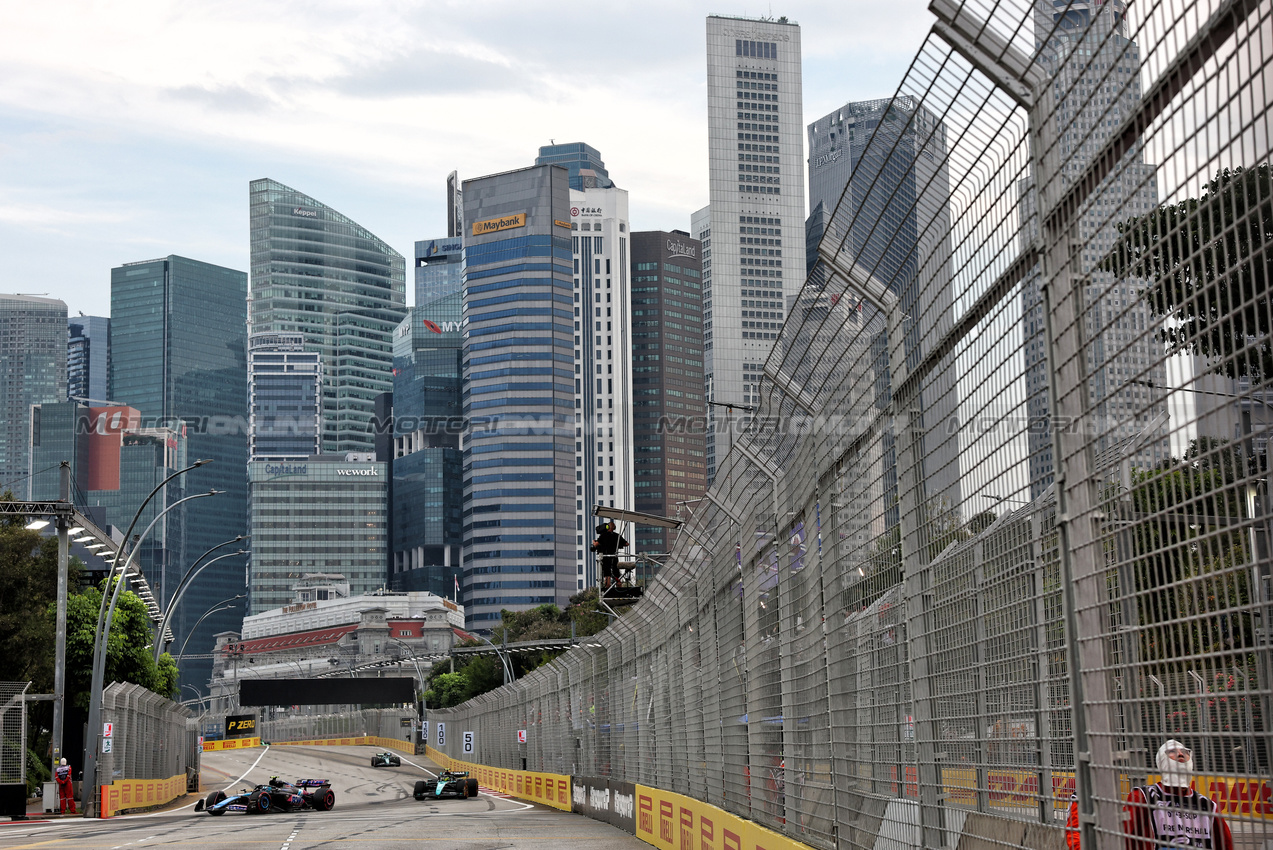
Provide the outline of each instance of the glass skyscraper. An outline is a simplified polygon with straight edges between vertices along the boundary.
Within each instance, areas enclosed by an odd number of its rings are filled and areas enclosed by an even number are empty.
[[[633,390],[632,394],[635,452],[635,510],[671,518],[677,514],[677,502],[699,499],[706,489],[705,422],[703,371],[701,244],[682,231],[651,231],[632,233]],[[664,527],[636,526],[636,551],[646,554],[669,552],[675,535]]]
[[[449,597],[461,570],[463,478],[459,439],[463,429],[463,402],[461,390],[463,244],[460,237],[417,241],[415,245],[415,306],[395,331],[393,409],[395,425],[392,458],[392,551],[391,584],[397,590],[426,590]]]
[[[105,401],[111,398],[109,384],[110,352],[109,337],[110,319],[106,317],[81,315],[68,320],[68,350],[67,361],[68,383],[68,398],[98,401]]]
[[[526,610],[549,602],[564,607],[577,590],[575,450],[583,425],[576,409],[574,347],[580,344],[580,319],[575,313],[568,171],[557,166],[535,166],[464,182],[465,268],[463,305],[466,328],[463,351],[464,411],[470,427],[464,443],[464,501],[463,553],[467,593],[467,621],[473,628],[489,628],[499,621],[501,609]]]
[[[111,270],[111,388],[116,401],[139,410],[142,428],[167,427],[185,429],[189,459],[209,458],[215,462],[186,474],[183,483],[189,492],[213,488],[226,492],[194,501],[172,513],[182,512],[186,529],[180,554],[169,564],[162,582],[151,576],[151,585],[174,589],[182,574],[207,550],[247,531],[248,393],[246,359],[246,273],[177,256],[126,264]],[[195,578],[169,622],[180,646],[204,612],[243,586],[244,559],[236,557],[218,561]],[[229,610],[206,617],[190,639],[191,651],[210,652],[215,633],[237,627],[240,614]],[[181,662],[182,683],[206,689],[211,661],[196,659]],[[237,551],[237,543],[216,553]]]
[[[318,353],[304,351],[302,335],[297,334],[258,333],[249,337],[250,460],[280,460],[305,459],[319,452],[319,400],[321,392],[321,366]]]
[[[1088,390],[1101,432],[1098,449],[1111,449],[1117,441],[1136,441],[1143,447],[1133,454],[1132,464],[1148,468],[1167,458],[1166,427],[1153,427],[1144,414],[1157,411],[1165,422],[1166,369],[1159,339],[1143,331],[1159,323],[1139,293],[1145,282],[1135,279],[1115,279],[1111,273],[1095,269],[1096,261],[1108,253],[1118,235],[1108,210],[1126,217],[1144,214],[1158,205],[1155,167],[1144,162],[1140,144],[1135,144],[1092,197],[1101,199],[1099,204],[1088,203],[1075,222],[1075,229],[1089,238],[1089,249],[1076,258],[1080,272],[1089,277],[1088,300],[1090,349],[1094,358]],[[1034,34],[1041,45],[1037,60],[1049,78],[1057,114],[1065,118],[1050,155],[1065,163],[1065,178],[1075,180],[1129,114],[1135,113],[1140,96],[1140,50],[1128,36],[1124,0],[1060,4],[1036,0],[1034,7]],[[1053,481],[1054,465],[1051,430],[1033,423],[1050,423],[1041,281],[1037,272],[1026,279],[1021,295],[1027,395],[1030,497],[1039,497]],[[1024,180],[1018,188],[1026,240],[1034,235],[1037,212],[1036,188]],[[1137,375],[1130,386],[1121,375]]]
[[[348,457],[322,454],[300,462],[252,461],[247,465],[252,497],[252,564],[249,593],[249,613],[253,614],[290,604],[294,599],[293,586],[308,575],[343,576],[354,596],[371,592],[386,585],[387,531],[387,464],[359,459],[355,452]]]
[[[405,258],[361,225],[304,194],[270,179],[250,183],[251,286],[250,331],[303,335],[306,350],[322,355],[322,451],[332,453],[374,451],[375,436],[371,426],[376,396],[392,390],[392,334],[405,314]]]
[[[803,175],[801,33],[799,25],[783,20],[712,16],[707,18],[707,69],[710,213],[693,228],[694,237],[711,241],[710,283],[704,289],[705,374],[709,401],[738,404],[758,390],[757,373],[769,356],[785,318],[787,298],[796,296],[804,283],[805,208]],[[709,480],[731,446],[739,421],[727,428],[719,411],[715,413],[714,455],[709,459]]]
[[[847,234],[835,236],[860,270],[876,279],[896,295],[903,315],[914,318],[905,326],[904,355],[912,367],[921,355],[920,340],[936,338],[939,323],[951,315],[949,179],[946,164],[946,126],[911,97],[848,103],[809,125],[809,196],[814,212],[807,223],[806,268],[815,265],[817,244],[838,211],[838,221],[852,224]],[[953,505],[961,503],[956,418],[959,410],[952,356],[922,384],[920,398],[924,427],[924,480],[926,495]],[[881,337],[873,342],[878,407],[887,406],[889,381],[885,339]],[[883,434],[884,451],[882,475],[886,498],[896,493],[897,473],[893,434]],[[896,522],[896,509],[889,501],[888,522]]]
[[[578,191],[597,188],[614,188],[614,183],[610,178],[598,150],[584,143],[568,143],[556,145],[541,146],[534,165],[556,165],[566,168],[569,174],[569,188]]]
[[[66,399],[67,307],[61,300],[25,295],[0,295],[0,492],[10,489],[19,500],[26,499],[30,491],[29,474],[40,471],[28,468],[32,405]]]

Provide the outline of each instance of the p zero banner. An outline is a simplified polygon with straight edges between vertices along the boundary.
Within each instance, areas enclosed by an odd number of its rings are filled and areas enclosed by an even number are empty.
[[[256,735],[256,717],[252,715],[240,715],[238,716],[227,716],[225,727],[225,737],[230,738],[250,737]]]

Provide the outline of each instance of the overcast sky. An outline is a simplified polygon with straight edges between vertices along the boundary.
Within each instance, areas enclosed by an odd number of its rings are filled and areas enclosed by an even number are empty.
[[[109,314],[109,269],[124,262],[176,254],[247,270],[248,258],[248,180],[271,176],[354,218],[410,258],[414,241],[445,234],[444,181],[452,169],[465,179],[529,165],[542,144],[582,140],[599,149],[614,181],[629,192],[633,229],[688,229],[690,212],[707,203],[705,18],[708,14],[785,15],[802,25],[805,123],[848,101],[891,96],[932,23],[924,0],[846,0],[730,8],[693,2],[398,2],[387,0],[67,2],[52,4],[4,3],[0,10],[0,292],[44,293],[65,300],[72,313]]]

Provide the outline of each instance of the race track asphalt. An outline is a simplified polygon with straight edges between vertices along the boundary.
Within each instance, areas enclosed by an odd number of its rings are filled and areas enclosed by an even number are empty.
[[[312,811],[258,815],[231,813],[216,817],[194,812],[195,794],[162,811],[100,820],[72,819],[30,824],[0,824],[0,850],[67,847],[106,850],[193,846],[207,850],[305,850],[310,847],[337,850],[371,850],[375,848],[434,850],[559,850],[648,850],[649,845],[609,825],[581,816],[486,792],[473,799],[413,800],[414,781],[435,775],[439,768],[423,756],[403,756],[402,767],[371,768],[372,747],[274,747],[204,753],[202,767],[202,795],[221,788],[229,793],[265,781],[275,774],[288,782],[303,778],[328,778],[336,794],[336,807],[327,813]]]

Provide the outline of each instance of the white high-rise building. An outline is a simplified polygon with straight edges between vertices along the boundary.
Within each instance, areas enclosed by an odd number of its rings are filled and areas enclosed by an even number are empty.
[[[707,20],[707,57],[710,215],[695,213],[692,235],[704,241],[704,333],[706,389],[710,402],[749,405],[757,400],[758,379],[787,313],[787,303],[797,295],[805,280],[805,212],[800,27],[785,19],[710,16]],[[720,408],[709,408],[715,425],[714,443],[709,439],[709,481],[714,477],[717,463],[728,453],[737,424]],[[706,238],[711,242],[711,266],[708,274]]]
[[[630,292],[630,229],[628,221],[628,192],[617,188],[570,189],[572,242],[574,266],[576,405],[576,564],[578,590],[598,583],[596,558],[589,548],[597,521],[592,518],[593,505],[629,509],[634,508],[631,303]],[[630,529],[627,538],[636,539]]]

